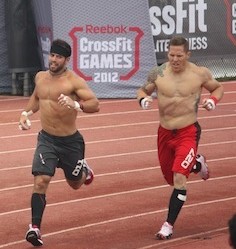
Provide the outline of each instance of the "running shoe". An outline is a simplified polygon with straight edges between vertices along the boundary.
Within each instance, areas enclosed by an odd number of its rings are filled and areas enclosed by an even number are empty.
[[[204,180],[207,180],[209,177],[209,169],[207,163],[206,165],[206,160],[204,156],[199,154],[196,157],[196,161],[201,164],[201,168],[199,172],[200,177]]]
[[[173,233],[173,226],[167,222],[164,222],[164,223],[161,228],[159,232],[156,235],[156,239],[161,240],[165,240],[170,239]]]
[[[43,244],[43,242],[41,238],[40,230],[36,227],[32,227],[31,223],[29,226],[29,230],[27,232],[25,237],[27,241],[33,245],[34,246],[42,246]]]
[[[87,160],[84,160],[83,167],[84,170],[86,174],[86,179],[84,183],[86,185],[87,185],[91,184],[94,178],[94,173],[93,171],[89,166],[86,161]]]

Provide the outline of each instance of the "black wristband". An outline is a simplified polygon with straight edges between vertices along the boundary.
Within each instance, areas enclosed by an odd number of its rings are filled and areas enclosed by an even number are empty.
[[[139,98],[139,102],[140,106],[142,106],[141,103],[144,98],[143,96],[140,100]]]
[[[80,105],[81,110],[84,111],[84,107],[82,103],[79,103]]]

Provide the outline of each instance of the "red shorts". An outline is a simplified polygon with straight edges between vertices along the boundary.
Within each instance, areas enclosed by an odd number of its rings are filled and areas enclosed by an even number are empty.
[[[201,132],[201,128],[198,122],[197,122],[184,128],[172,130],[168,130],[160,126],[158,130],[158,142],[157,140],[158,148],[158,154],[159,160],[161,167],[162,172],[168,184],[173,185],[173,172],[180,173],[188,177],[192,168],[196,161],[196,156],[198,144],[200,138]]]

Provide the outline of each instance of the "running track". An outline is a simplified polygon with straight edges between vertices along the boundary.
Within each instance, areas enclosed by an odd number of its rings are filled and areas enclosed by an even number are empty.
[[[188,249],[192,248],[221,249],[229,249],[228,238],[227,221],[236,210],[236,92],[236,82],[224,82],[225,94],[215,111],[209,112],[199,109],[199,121],[202,127],[202,134],[199,151],[207,157],[209,166],[211,170],[211,178],[203,182],[198,175],[191,175],[188,184],[188,198],[176,223],[173,238],[167,241],[156,241],[154,235],[162,224],[166,216],[168,203],[172,188],[166,185],[162,176],[156,154],[156,131],[158,124],[158,111],[156,102],[151,110],[144,111],[139,108],[136,100],[132,99],[100,100],[101,110],[98,114],[81,114],[78,118],[78,127],[86,141],[86,158],[95,171],[95,179],[92,185],[83,187],[77,191],[70,189],[64,181],[62,171],[58,170],[50,185],[47,196],[47,205],[44,215],[42,226],[42,230],[44,244],[43,248],[52,249],[154,249]],[[23,238],[30,222],[30,201],[32,188],[31,163],[40,125],[37,113],[32,118],[32,128],[28,131],[18,131],[18,117],[27,102],[28,97],[0,96],[0,141],[0,248],[16,249],[33,248]]]

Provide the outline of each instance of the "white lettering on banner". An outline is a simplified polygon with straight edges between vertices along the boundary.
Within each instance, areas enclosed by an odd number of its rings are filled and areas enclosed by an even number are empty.
[[[117,72],[95,72],[94,75],[94,82],[98,83],[101,82],[101,83],[108,82],[117,82],[119,81],[119,77],[117,76],[119,76]]]
[[[207,26],[205,23],[205,12],[207,9],[207,5],[205,2],[206,0],[179,0],[175,1],[176,5],[175,7],[171,5],[165,5],[162,9],[158,6],[154,6],[150,7],[150,18],[152,26],[152,32],[153,36],[159,36],[162,32],[166,35],[171,35],[175,33],[178,34],[182,34],[184,31],[184,24],[188,19],[188,33],[195,33],[198,29],[202,32],[207,32]],[[197,22],[194,21],[197,19]]]
[[[114,40],[108,41],[89,41],[89,39],[85,37],[84,37],[80,39],[80,51],[83,52],[89,52],[93,51],[98,52],[114,52],[114,51],[118,52],[122,51],[120,52],[132,51],[132,40],[125,37],[118,37]]]
[[[235,17],[236,19],[236,3],[232,4],[232,17]]]
[[[236,34],[236,4],[235,2],[232,6],[232,34]]]
[[[127,80],[135,74],[139,68],[139,59],[140,53],[139,48],[140,44],[140,40],[143,35],[143,31],[137,27],[127,27],[123,25],[115,26],[108,25],[102,26],[94,26],[90,24],[83,27],[75,27],[71,30],[70,35],[73,40],[73,44],[76,51],[73,61],[73,68],[76,73],[88,81],[92,80],[97,83],[116,82],[123,80]],[[92,73],[93,76],[84,74],[84,71],[89,72],[89,70],[94,70]],[[79,32],[79,36],[75,34]]]
[[[132,59],[131,61],[132,54],[81,54],[80,57],[80,68],[83,69],[91,69],[95,68],[98,69],[109,69],[118,68],[116,69],[125,68],[131,68],[132,66]]]
[[[40,37],[40,39],[43,55],[42,53],[43,57],[44,66],[47,68],[49,67],[48,56],[50,52],[51,42],[51,41],[47,36],[45,40],[43,37]]]
[[[167,52],[168,50],[169,40],[157,40],[155,46],[156,50],[155,48],[155,52]]]
[[[107,41],[108,40],[101,41],[95,40],[90,40],[86,37],[81,37],[79,47],[81,53],[79,57],[79,63],[80,69],[113,69],[132,68],[132,40],[125,37],[117,37],[113,40]],[[122,25],[114,27],[109,25],[100,27],[91,25],[86,25],[85,32],[95,34],[101,33],[116,34],[127,34],[126,27]],[[93,81],[97,83],[102,82],[118,82],[119,78],[117,72],[95,72]],[[87,52],[96,52],[99,54],[91,54]],[[123,52],[131,52],[130,54]],[[103,53],[105,52],[111,52],[109,53]],[[117,52],[122,52],[120,54]]]
[[[206,49],[208,47],[207,38],[208,37],[190,37],[192,38],[188,38],[189,46],[189,50],[197,50]],[[155,51],[158,52],[166,52],[168,51],[169,39],[165,39],[167,40],[157,40],[155,46],[156,47]]]
[[[189,43],[189,50],[197,50],[206,49],[208,45],[207,42],[207,37],[192,37],[188,39]]]
[[[46,37],[45,41],[43,37],[40,37],[42,50],[48,52],[50,51],[51,43],[50,39],[47,37]]]
[[[43,52],[43,58],[44,66],[47,68],[49,68],[48,55],[49,54],[44,54]]]
[[[232,23],[232,34],[236,34],[236,20],[233,20]]]

